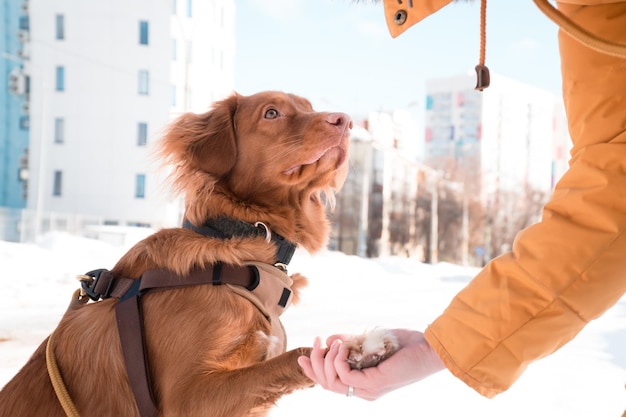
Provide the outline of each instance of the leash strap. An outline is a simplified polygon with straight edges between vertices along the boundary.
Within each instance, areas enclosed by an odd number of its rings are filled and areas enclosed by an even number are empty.
[[[68,417],[80,417],[80,415],[68,392],[57,364],[54,352],[53,342],[54,332],[49,337],[46,346],[46,361],[48,373],[55,392],[63,409]]]

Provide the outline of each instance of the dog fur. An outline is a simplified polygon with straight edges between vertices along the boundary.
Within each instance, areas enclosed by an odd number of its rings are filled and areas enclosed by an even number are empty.
[[[346,178],[349,134],[352,123],[345,113],[315,113],[309,102],[298,96],[276,92],[265,92],[249,96],[233,95],[218,103],[205,114],[183,114],[167,130],[162,141],[160,155],[171,167],[173,188],[185,196],[185,218],[198,226],[210,218],[224,216],[251,223],[262,221],[275,232],[313,253],[326,246],[329,230],[325,209]],[[298,348],[271,358],[270,324],[254,305],[223,286],[202,285],[147,293],[142,299],[146,344],[153,389],[161,416],[241,417],[266,415],[273,403],[283,395],[314,384],[302,372],[296,360],[299,355],[309,355],[310,348]],[[117,300],[110,298],[68,310],[55,331],[54,351],[68,391],[81,415],[90,417],[137,416],[139,412],[128,380],[118,335],[114,308]],[[218,262],[240,265],[247,260],[273,264],[276,247],[262,238],[210,238],[183,228],[162,229],[138,243],[121,258],[111,271],[114,275],[134,278],[151,269],[165,269],[184,275],[194,268]],[[45,340],[23,368],[0,392],[0,417],[40,416],[61,417],[65,415],[54,392],[46,369]],[[293,274],[294,303],[298,300],[297,291],[307,282],[300,274]]]
[[[400,346],[398,341],[392,330],[383,328],[376,328],[359,335],[354,335],[348,338],[344,342],[349,350],[347,361],[351,369],[363,369],[376,366],[389,357],[398,350]]]

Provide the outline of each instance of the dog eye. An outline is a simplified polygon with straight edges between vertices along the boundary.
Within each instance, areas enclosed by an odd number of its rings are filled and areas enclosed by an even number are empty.
[[[279,115],[278,111],[276,109],[270,108],[265,112],[264,117],[266,119],[276,119]]]

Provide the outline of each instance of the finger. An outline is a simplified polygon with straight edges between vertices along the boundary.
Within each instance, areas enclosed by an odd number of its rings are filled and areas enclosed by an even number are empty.
[[[345,341],[346,340],[350,337],[350,335],[344,334],[334,334],[336,335],[332,335],[327,338],[326,343],[327,346],[331,346],[334,341],[337,340]]]
[[[319,337],[316,337],[313,344],[313,349],[310,355],[311,372],[313,373],[314,377],[308,376],[319,384],[326,388],[327,386],[327,381],[324,369],[325,369],[325,349],[321,349],[321,341]]]
[[[338,380],[337,373],[334,367],[334,361],[342,341],[336,340],[331,345],[326,355],[324,363],[324,372],[326,380],[329,385],[329,388],[334,388],[331,386],[334,386]]]
[[[346,395],[350,394],[350,396],[355,395],[355,386],[350,389],[349,385],[342,382],[338,376],[335,365],[338,363],[344,364],[349,367],[346,361],[347,354],[340,354],[340,351],[344,350],[348,350],[344,345],[341,340],[337,339],[332,344],[326,357],[326,365],[325,369],[328,385],[328,389],[340,394]]]
[[[335,370],[341,381],[347,385],[353,385],[348,383],[346,379],[350,377],[351,369],[347,360],[349,353],[349,347],[345,344],[341,344],[341,345],[333,359],[334,361],[333,365]]]
[[[347,387],[351,386],[355,387],[353,391],[353,395],[365,399],[373,399],[370,392],[369,385],[370,385],[369,380],[372,372],[375,372],[375,368],[370,368],[362,370],[352,370],[347,360],[349,353],[349,347],[345,343],[334,358],[334,366],[341,384]]]

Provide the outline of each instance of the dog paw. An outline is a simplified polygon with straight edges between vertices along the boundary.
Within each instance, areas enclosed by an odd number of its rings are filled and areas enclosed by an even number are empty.
[[[386,359],[399,349],[399,344],[396,337],[389,329],[377,328],[359,335],[353,336],[344,342],[350,350],[347,361],[352,369],[361,369],[375,366],[379,363]]]

